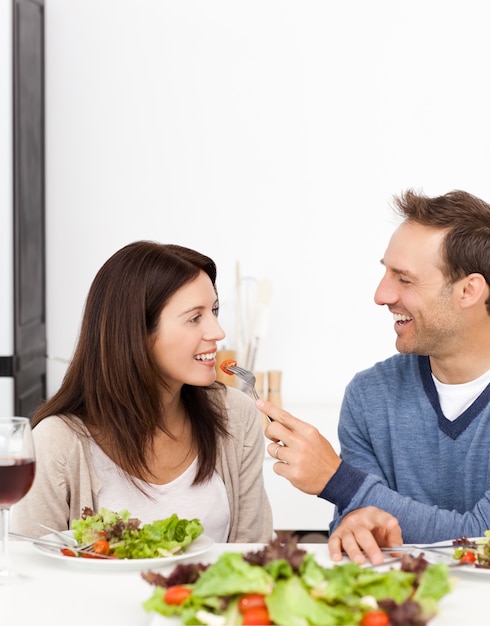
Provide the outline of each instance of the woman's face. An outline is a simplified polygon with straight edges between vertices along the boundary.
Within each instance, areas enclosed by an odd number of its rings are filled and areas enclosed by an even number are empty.
[[[203,386],[211,384],[216,379],[215,364],[217,342],[224,338],[225,334],[218,321],[218,300],[211,280],[206,273],[201,271],[198,277],[175,292],[161,312],[152,347],[152,353],[163,377],[169,386],[178,389],[184,384]]]

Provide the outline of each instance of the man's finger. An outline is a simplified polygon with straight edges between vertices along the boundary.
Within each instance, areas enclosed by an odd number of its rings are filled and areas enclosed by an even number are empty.
[[[256,400],[256,406],[260,411],[265,413],[275,421],[285,426],[292,431],[300,429],[303,422],[285,410],[277,406],[272,403],[262,399]]]

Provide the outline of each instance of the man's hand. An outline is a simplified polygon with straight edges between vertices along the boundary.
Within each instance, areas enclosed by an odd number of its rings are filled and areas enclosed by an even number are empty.
[[[316,427],[293,416],[286,411],[265,400],[258,400],[255,405],[273,420],[265,429],[265,436],[272,441],[267,447],[268,453],[279,461],[273,465],[275,473],[286,478],[297,488],[306,493],[318,495],[336,472],[341,462],[340,458],[326,438],[322,436]],[[374,565],[383,563],[384,557],[379,547],[399,546],[403,543],[401,529],[396,518],[383,510],[370,506],[353,511],[345,516],[329,539],[328,545],[330,556],[333,561],[340,561],[345,554],[352,560],[359,563],[364,563],[367,557]]]
[[[293,416],[289,413],[269,402],[262,400],[258,400],[255,405],[274,420],[264,429],[265,436],[273,442],[267,446],[268,453],[280,462],[274,464],[275,473],[286,478],[297,488],[306,493],[317,495],[321,492],[337,470],[341,462],[340,458],[326,438],[322,436],[316,427]]]
[[[384,555],[378,547],[393,547],[403,545],[402,534],[397,518],[388,513],[375,507],[370,506],[355,510],[345,516],[330,537],[328,543],[329,554],[333,561],[341,561],[344,552],[353,562],[364,563],[367,557],[374,565],[384,563]]]

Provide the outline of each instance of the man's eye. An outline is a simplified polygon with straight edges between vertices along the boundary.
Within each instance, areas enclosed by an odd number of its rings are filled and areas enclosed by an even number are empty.
[[[411,281],[410,281],[406,279],[404,279],[400,277],[399,280],[400,283],[406,284],[410,284]]]

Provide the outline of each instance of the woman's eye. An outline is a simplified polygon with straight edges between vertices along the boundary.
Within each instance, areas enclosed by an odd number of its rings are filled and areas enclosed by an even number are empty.
[[[192,317],[189,321],[192,323],[198,322],[202,316],[200,315],[202,314],[197,314],[196,316]]]
[[[212,311],[215,316],[218,317],[219,311],[219,306],[214,306],[216,307],[213,307]]]

